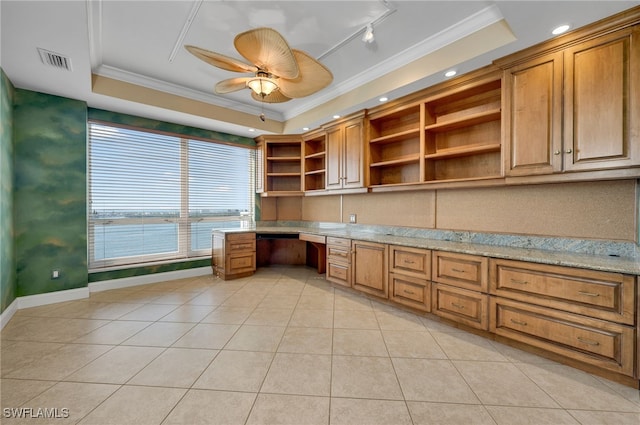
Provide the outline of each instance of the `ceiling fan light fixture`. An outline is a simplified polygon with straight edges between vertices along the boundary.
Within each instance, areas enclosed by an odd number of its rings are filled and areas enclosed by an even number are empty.
[[[278,89],[277,84],[271,79],[265,76],[259,74],[253,79],[249,80],[246,84],[249,88],[253,90],[256,94],[264,97],[269,95],[274,91]]]

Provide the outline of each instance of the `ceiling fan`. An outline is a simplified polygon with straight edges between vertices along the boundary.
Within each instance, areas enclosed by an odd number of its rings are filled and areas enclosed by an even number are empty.
[[[236,49],[249,63],[221,54],[190,45],[184,46],[188,51],[200,59],[219,68],[235,72],[250,73],[254,75],[228,79],[218,82],[215,87],[215,92],[219,94],[229,93],[247,88],[251,89],[252,98],[258,101],[269,103],[278,103],[308,96],[328,86],[333,81],[333,75],[326,67],[303,51],[291,49],[284,38],[274,29],[264,27],[254,29],[238,34],[233,41]]]

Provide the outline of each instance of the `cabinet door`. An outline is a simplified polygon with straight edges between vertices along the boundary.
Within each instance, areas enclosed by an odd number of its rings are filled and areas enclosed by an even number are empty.
[[[357,289],[370,294],[385,298],[388,298],[388,279],[387,275],[388,253],[387,245],[369,242],[357,241],[352,241],[353,259],[353,277],[352,284],[353,288]]]
[[[363,121],[360,119],[356,121],[346,123],[344,127],[344,147],[343,152],[344,156],[343,167],[343,188],[358,188],[363,186],[363,145],[364,141],[363,132]]]
[[[561,171],[562,161],[562,56],[561,52],[541,57],[506,70],[504,76],[504,115],[503,126],[505,142],[505,168],[507,175],[519,175],[548,174]]]
[[[342,174],[343,130],[341,126],[331,128],[327,131],[326,146],[326,189],[337,189],[342,188]]]
[[[640,95],[640,46],[638,39],[640,32],[638,28],[630,28],[577,45],[565,51],[565,99],[564,148],[565,170],[602,169],[616,167],[626,167],[640,164],[639,146],[640,140],[638,117],[640,113],[638,102]]]

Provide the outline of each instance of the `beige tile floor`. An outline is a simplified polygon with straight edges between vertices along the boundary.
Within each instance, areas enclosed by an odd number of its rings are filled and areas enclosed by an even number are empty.
[[[160,424],[346,424],[616,424],[640,425],[640,392],[451,327],[434,319],[412,314],[332,286],[310,269],[303,267],[275,267],[261,269],[250,278],[226,282],[207,276],[95,293],[88,299],[19,310],[1,333],[1,423]],[[68,419],[8,419],[12,408],[32,408],[31,416],[46,408],[63,416],[68,408]]]

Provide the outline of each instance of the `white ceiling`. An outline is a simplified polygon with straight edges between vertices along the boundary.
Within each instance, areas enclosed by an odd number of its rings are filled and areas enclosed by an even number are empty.
[[[394,1],[369,0],[349,1],[117,1],[113,0],[39,1],[16,1],[2,0],[0,4],[1,26],[1,47],[0,64],[14,86],[86,101],[90,106],[251,137],[264,132],[301,132],[303,126],[314,127],[330,120],[332,114],[344,114],[377,104],[379,96],[398,97],[444,80],[443,72],[454,68],[461,74],[488,64],[495,59],[552,37],[550,30],[565,22],[576,28],[640,4],[636,1]],[[182,45],[190,44],[242,59],[232,46],[235,34],[260,26],[269,26],[280,32],[292,47],[304,51],[317,58],[332,71],[335,80],[329,87],[309,97],[278,104],[260,104],[252,99],[248,90],[225,95],[214,95],[213,88],[218,81],[242,75],[210,66],[188,53]],[[72,71],[63,71],[43,64],[37,52],[38,47],[66,56],[72,61]],[[374,22],[375,43],[368,44],[361,41],[365,25]],[[256,119],[263,109],[268,118],[265,124]]]

